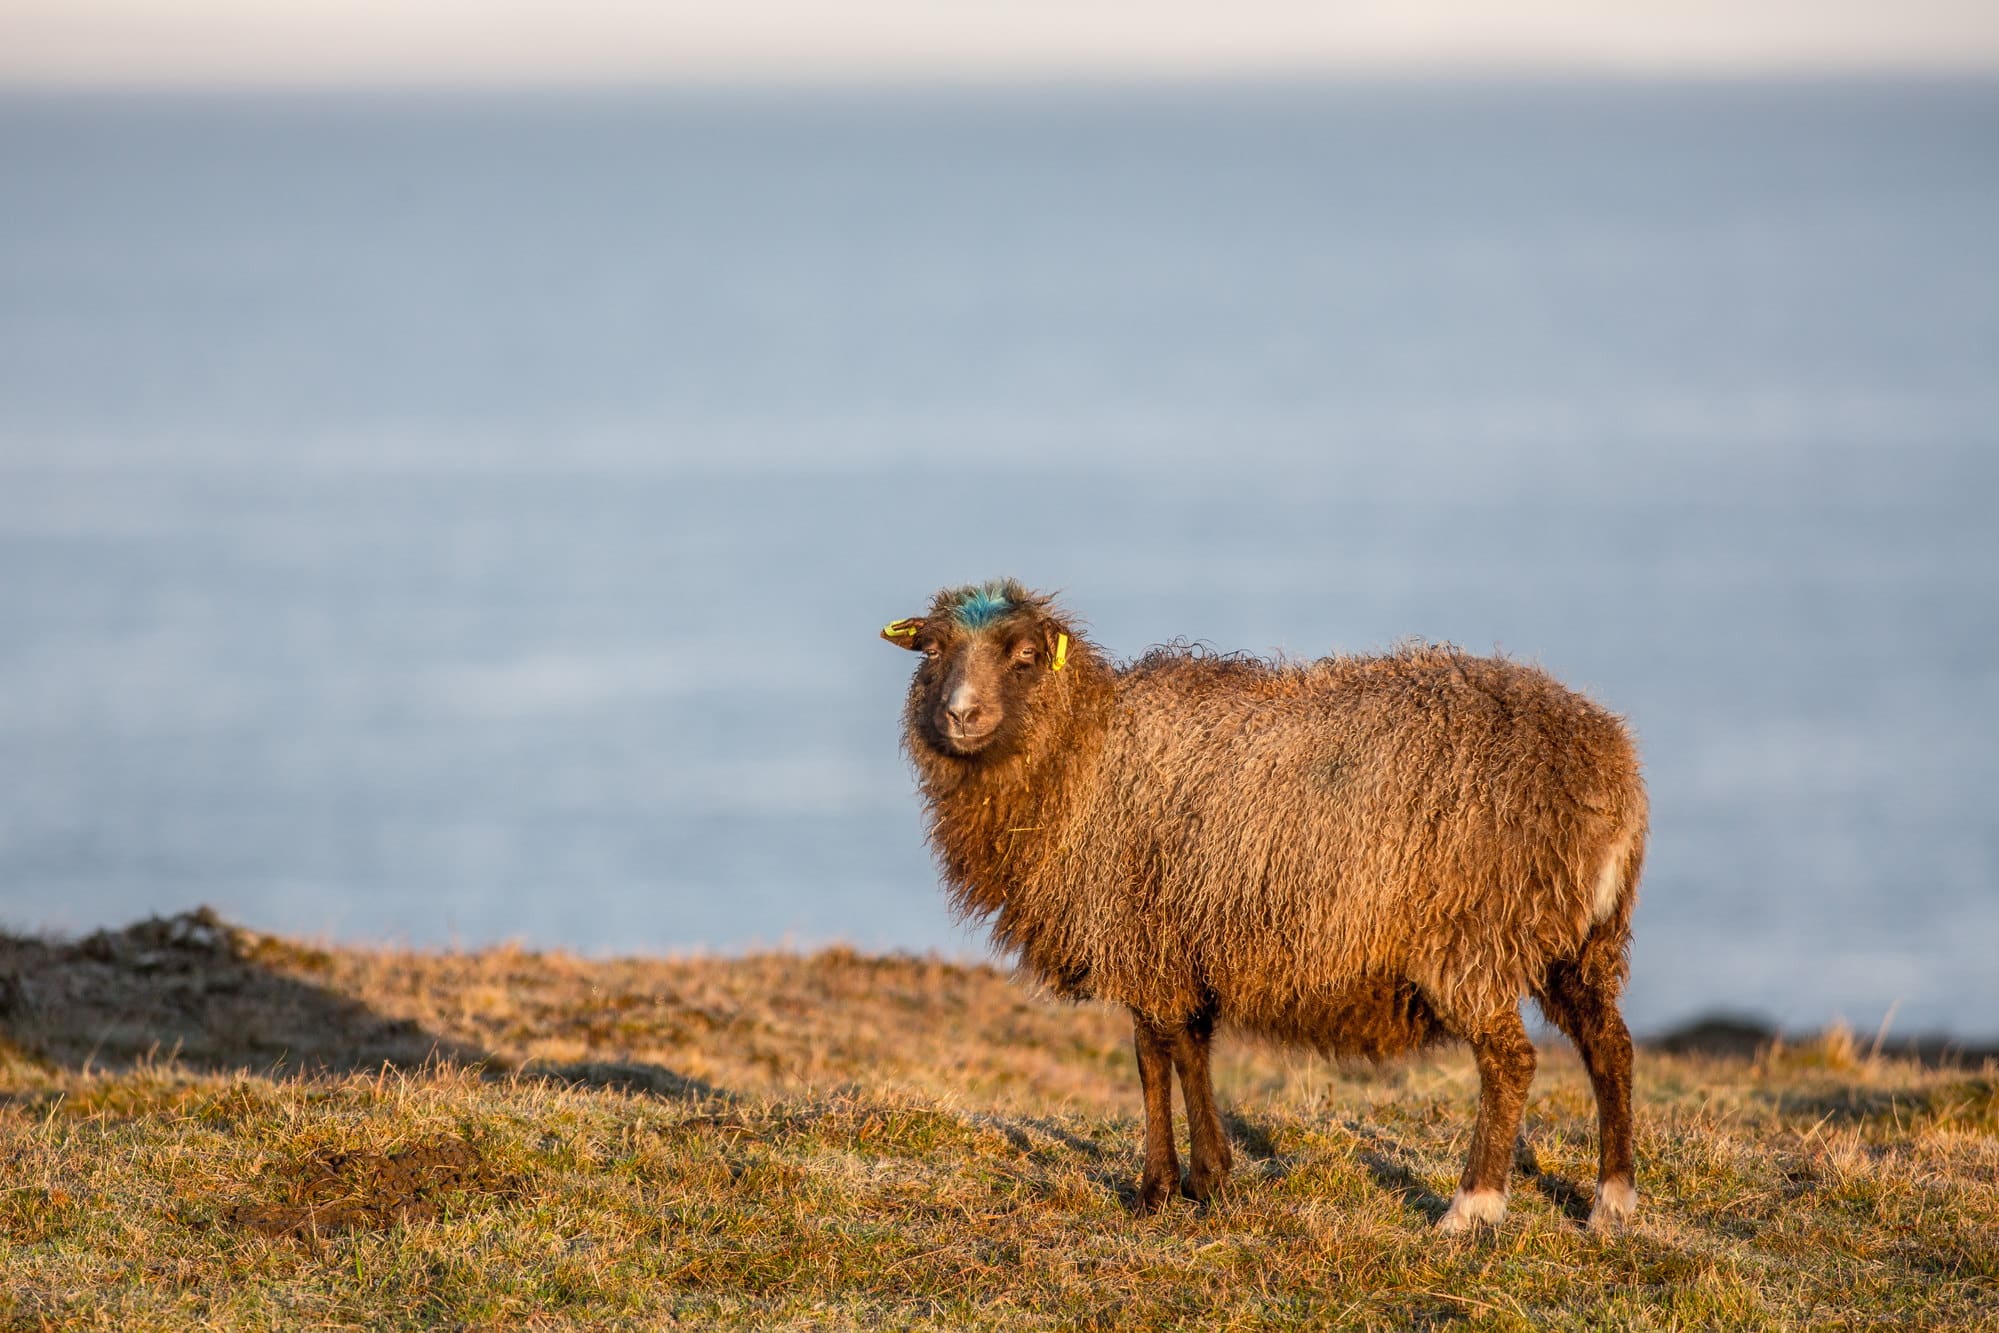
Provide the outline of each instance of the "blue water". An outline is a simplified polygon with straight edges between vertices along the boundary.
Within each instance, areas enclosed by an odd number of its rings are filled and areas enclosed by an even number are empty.
[[[81,929],[207,901],[253,926],[351,939],[644,951],[826,941],[974,953],[937,894],[895,728],[908,662],[873,636],[941,584],[1006,574],[1058,589],[1120,654],[1175,636],[1307,656],[1429,636],[1535,659],[1630,717],[1646,753],[1655,811],[1629,1007],[1640,1028],[1724,1006],[1783,1020],[1999,1034],[1999,523],[1999,84],[1381,85],[1367,87],[610,97],[578,100],[29,100],[0,101],[0,925]]]

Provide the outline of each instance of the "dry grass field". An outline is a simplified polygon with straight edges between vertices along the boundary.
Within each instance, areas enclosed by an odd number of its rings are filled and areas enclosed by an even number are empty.
[[[1205,1210],[1184,1201],[1144,1221],[1127,1211],[1138,1164],[1137,1088],[1126,1025],[1114,1011],[1056,1004],[994,969],[850,953],[600,961],[514,949],[452,954],[318,948],[238,930],[202,913],[67,942],[0,938],[0,1325],[12,1328],[1326,1328],[1999,1328],[1999,1073],[1877,1057],[1843,1033],[1730,1058],[1643,1052],[1639,1063],[1641,1220],[1614,1240],[1584,1232],[1595,1150],[1588,1084],[1560,1039],[1546,1045],[1526,1123],[1537,1160],[1498,1230],[1452,1242],[1432,1237],[1471,1130],[1475,1075],[1461,1052],[1372,1071],[1232,1041],[1217,1072],[1240,1162],[1229,1198]]]

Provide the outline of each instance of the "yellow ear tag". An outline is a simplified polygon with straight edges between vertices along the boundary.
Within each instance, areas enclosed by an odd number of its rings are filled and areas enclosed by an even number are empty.
[[[916,623],[910,619],[901,619],[886,625],[880,632],[880,637],[891,641],[914,638],[918,631]]]
[[[1052,670],[1059,671],[1063,669],[1066,663],[1069,639],[1065,633],[1059,633],[1053,661]]]

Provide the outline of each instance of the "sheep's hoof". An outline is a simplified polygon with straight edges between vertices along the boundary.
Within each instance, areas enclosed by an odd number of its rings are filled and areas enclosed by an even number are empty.
[[[1202,1204],[1208,1203],[1226,1193],[1229,1173],[1227,1167],[1205,1173],[1197,1169],[1190,1171],[1183,1186],[1183,1192],[1190,1198]]]
[[[1589,1231],[1600,1234],[1612,1234],[1624,1230],[1635,1212],[1637,1197],[1634,1186],[1627,1180],[1613,1179],[1599,1182],[1595,1203],[1587,1223]]]
[[[1507,1205],[1505,1193],[1487,1189],[1467,1191],[1461,1189],[1455,1195],[1448,1210],[1436,1225],[1436,1232],[1445,1235],[1464,1234],[1479,1226],[1496,1226],[1504,1217]]]
[[[1154,1177],[1148,1176],[1141,1179],[1134,1207],[1135,1215],[1142,1217],[1152,1215],[1162,1208],[1174,1192],[1177,1182],[1164,1176]]]

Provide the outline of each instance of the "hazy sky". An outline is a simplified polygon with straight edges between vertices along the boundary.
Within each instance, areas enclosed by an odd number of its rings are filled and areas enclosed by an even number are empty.
[[[246,84],[476,85],[1100,76],[1189,77],[1330,71],[1569,69],[1647,73],[1811,72],[1833,70],[1999,71],[1999,0],[1395,0],[1388,4],[1331,0],[585,0],[0,0],[0,83],[19,85]]]

